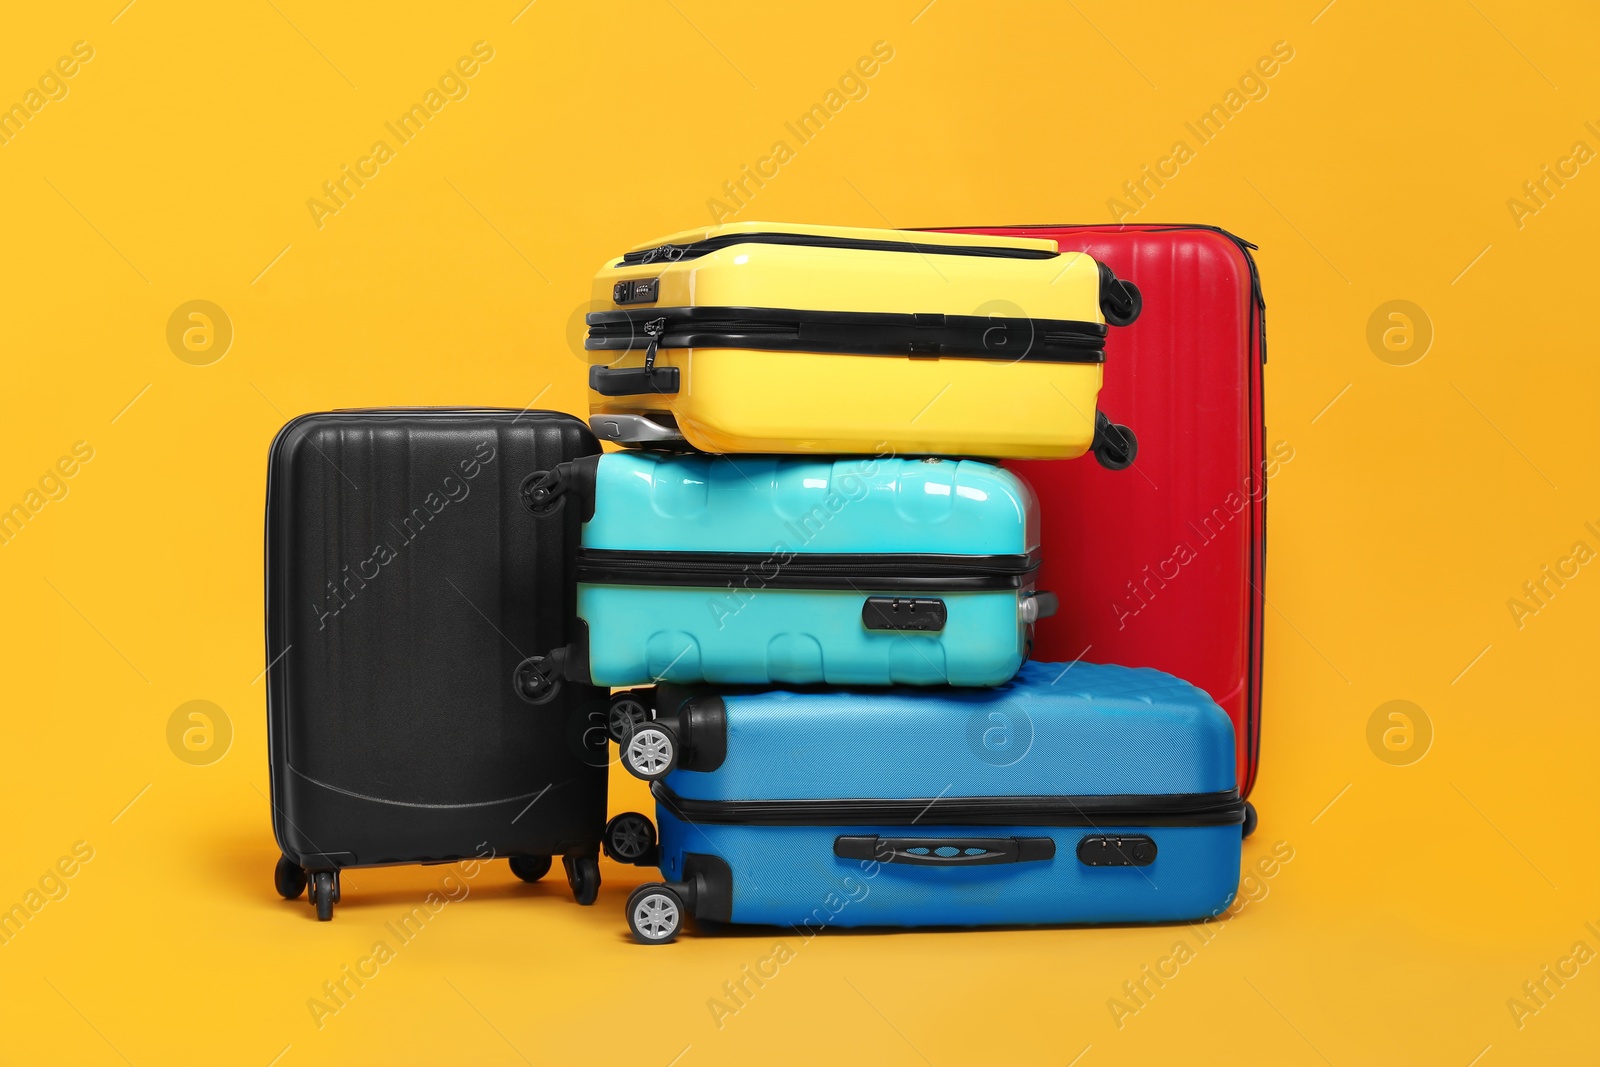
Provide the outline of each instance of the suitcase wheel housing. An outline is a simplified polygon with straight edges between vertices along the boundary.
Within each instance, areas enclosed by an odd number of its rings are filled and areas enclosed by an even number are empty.
[[[1134,283],[1113,277],[1103,281],[1101,300],[1101,307],[1103,315],[1110,324],[1121,327],[1131,325],[1139,316],[1142,310],[1142,294]]]
[[[596,856],[563,856],[563,863],[575,901],[580,905],[592,905],[597,898],[601,882],[598,860]]]
[[[560,668],[561,664],[557,656],[530,656],[517,665],[513,674],[513,687],[519,697],[530,704],[541,705],[549,703],[559,695],[561,688]]]
[[[1096,412],[1095,428],[1091,449],[1100,465],[1110,470],[1122,470],[1132,465],[1138,453],[1138,443],[1134,432],[1127,426],[1114,423],[1102,413]]]
[[[331,920],[334,906],[340,896],[338,875],[336,871],[318,871],[312,877],[310,885],[310,902],[314,907],[317,920],[324,922]]]
[[[563,501],[564,483],[559,471],[535,471],[527,476],[520,485],[519,493],[527,509],[535,515],[543,517],[555,513],[560,507]]]

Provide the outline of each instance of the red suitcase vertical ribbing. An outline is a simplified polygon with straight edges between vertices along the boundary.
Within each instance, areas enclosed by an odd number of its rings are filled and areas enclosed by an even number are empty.
[[[1058,593],[1062,609],[1037,625],[1034,657],[1156,667],[1197,684],[1228,712],[1235,725],[1240,791],[1248,796],[1255,779],[1259,749],[1266,481],[1293,453],[1286,445],[1267,454],[1263,412],[1264,302],[1249,244],[1219,229],[1202,225],[1103,225],[956,228],[959,232],[1054,238],[1063,250],[1085,251],[1140,287],[1144,307],[1138,322],[1110,337],[1099,409],[1134,430],[1139,446],[1133,468],[1116,472],[1083,460],[1009,463],[1031,482],[1040,500],[1043,562],[1038,587]]]

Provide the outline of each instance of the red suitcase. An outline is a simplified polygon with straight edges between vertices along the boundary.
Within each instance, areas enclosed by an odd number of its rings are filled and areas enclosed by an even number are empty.
[[[1235,722],[1240,792],[1247,796],[1255,780],[1259,748],[1266,482],[1294,452],[1283,442],[1267,449],[1263,414],[1264,304],[1250,245],[1218,228],[1194,225],[1103,225],[958,228],[958,232],[1054,238],[1063,250],[1085,251],[1140,287],[1144,306],[1140,319],[1111,339],[1100,405],[1137,434],[1138,451],[1132,471],[1112,472],[1090,462],[1040,461],[1007,463],[1030,481],[1039,496],[1043,539],[1039,586],[1058,593],[1062,609],[1037,627],[1034,657],[1045,661],[1088,661],[1154,667],[1190,681],[1209,693]]]

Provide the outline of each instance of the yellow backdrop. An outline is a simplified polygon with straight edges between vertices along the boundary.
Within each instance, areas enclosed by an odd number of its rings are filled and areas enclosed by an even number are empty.
[[[0,944],[1,1058],[21,1063],[652,1063],[873,1062],[1483,1064],[1593,1062],[1600,1053],[1600,921],[1594,660],[1600,601],[1593,248],[1600,231],[1600,82],[1591,52],[1600,21],[1584,4],[1303,1],[1232,11],[1196,4],[714,3],[703,0],[367,5],[99,0],[8,11],[1,46],[0,186],[5,212],[0,470],[4,741],[0,745],[0,907],[18,906]],[[620,905],[644,873],[607,864],[599,906],[576,908],[560,880],[524,888],[497,864],[445,883],[444,867],[355,872],[332,925],[273,896],[264,727],[261,535],[267,442],[293,414],[342,406],[461,403],[581,409],[583,373],[567,342],[596,265],[641,238],[728,218],[900,226],[1111,220],[1215,222],[1260,244],[1271,328],[1269,431],[1296,455],[1273,482],[1260,832],[1246,846],[1245,904],[1229,920],[1195,927],[823,935],[751,930],[648,949],[627,942]],[[309,1008],[431,891],[450,902],[331,1012]],[[645,807],[644,791],[618,774],[613,809]]]

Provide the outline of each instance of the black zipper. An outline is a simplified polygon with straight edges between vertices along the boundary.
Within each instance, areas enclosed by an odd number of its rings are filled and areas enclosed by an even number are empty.
[[[1060,254],[1049,250],[998,246],[958,245],[936,243],[836,237],[799,233],[762,232],[752,233],[724,234],[681,245],[663,244],[652,248],[625,253],[621,261],[623,265],[642,265],[660,261],[671,262],[697,258],[738,244],[766,244],[922,254],[955,255],[1015,259],[1051,259]]]
[[[652,784],[654,798],[677,818],[690,823],[733,825],[842,826],[876,825],[1101,827],[1108,826],[1142,827],[1149,826],[1177,827],[1242,825],[1245,807],[1236,789],[1197,794],[1155,794],[941,797],[904,799],[702,800],[680,797],[662,782]]]
[[[961,357],[1008,361],[1091,364],[1104,362],[1105,324],[1077,320],[965,315],[825,311],[777,308],[709,306],[594,312],[585,317],[590,328],[585,349],[614,351],[646,348],[646,366],[652,365],[657,348],[728,348],[872,355]]]
[[[695,552],[580,549],[576,564],[577,581],[589,584],[720,588],[730,583],[757,588],[869,591],[909,590],[984,591],[1017,589],[1025,585],[1041,564],[1037,553],[982,555],[888,553]]]

